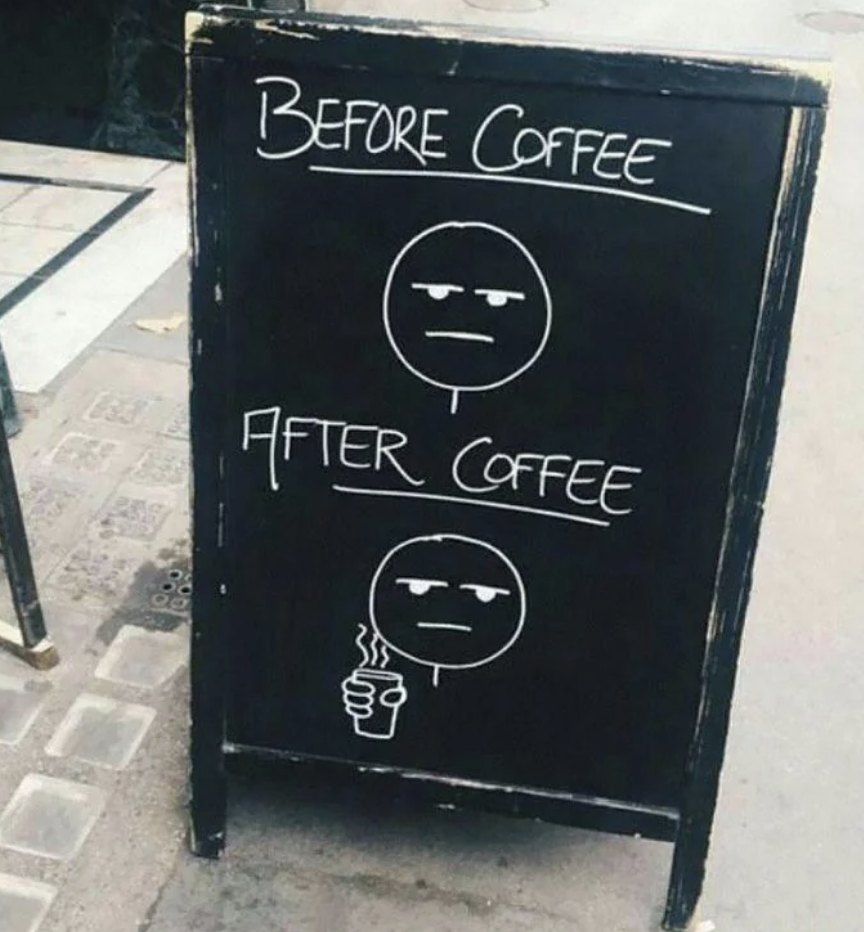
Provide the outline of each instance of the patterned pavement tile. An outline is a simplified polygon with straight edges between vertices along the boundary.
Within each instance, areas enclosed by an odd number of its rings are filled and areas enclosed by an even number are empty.
[[[124,553],[88,542],[75,549],[49,577],[50,584],[71,594],[77,598],[88,596],[108,601],[121,597],[127,590],[141,561],[140,557]]]
[[[189,440],[189,424],[188,405],[184,403],[176,407],[170,418],[161,428],[160,433],[169,437],[182,440]]]
[[[104,439],[77,432],[70,432],[64,436],[60,442],[48,455],[48,462],[53,465],[84,473],[97,474],[105,472],[109,467],[113,459],[119,452],[122,446],[121,442]]]
[[[98,520],[98,537],[105,539],[118,536],[143,541],[151,540],[156,534],[170,512],[169,507],[162,503],[126,494],[118,494],[109,501]]]
[[[128,427],[139,424],[156,401],[156,397],[136,395],[129,393],[109,391],[104,391],[99,393],[84,415],[85,420],[93,422],[101,422]]]
[[[71,545],[73,536],[79,534],[81,525],[87,520],[92,506],[92,493],[85,485],[79,482],[58,479],[51,475],[39,474],[25,480],[21,493],[21,502],[27,537],[39,581],[54,568]]]
[[[180,487],[188,480],[189,462],[187,453],[182,450],[157,447],[147,450],[131,471],[130,480],[143,485],[154,487]]]
[[[39,531],[50,531],[74,509],[77,503],[85,493],[85,489],[68,482],[59,481],[49,477],[35,477],[30,480],[28,488],[22,491],[22,506],[29,535],[35,536]]]

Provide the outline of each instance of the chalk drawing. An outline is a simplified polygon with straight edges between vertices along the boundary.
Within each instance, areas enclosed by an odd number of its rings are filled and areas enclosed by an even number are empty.
[[[389,669],[393,654],[431,670],[433,686],[438,687],[442,670],[470,670],[491,663],[507,652],[519,640],[528,611],[525,588],[521,575],[511,560],[498,548],[487,542],[456,534],[436,534],[404,540],[387,552],[373,575],[368,598],[369,625],[361,624],[355,641],[363,660],[341,684],[345,712],[351,717],[356,735],[377,740],[390,740],[395,736],[399,713],[408,696],[403,674]]]
[[[537,363],[548,342],[552,324],[552,298],[542,269],[524,244],[511,233],[488,223],[451,221],[432,226],[412,238],[398,253],[388,272],[383,297],[383,316],[386,335],[395,354],[406,370],[427,383],[451,393],[451,413],[457,413],[460,393],[491,391],[517,378]]]

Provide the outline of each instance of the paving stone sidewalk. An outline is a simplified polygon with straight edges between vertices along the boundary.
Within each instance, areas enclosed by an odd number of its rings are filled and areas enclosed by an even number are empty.
[[[61,665],[48,673],[36,672],[0,651],[0,929],[4,932],[117,932],[141,927],[184,839],[186,802],[188,613],[192,582],[189,571],[186,325],[169,334],[143,333],[134,321],[185,314],[187,269],[181,261],[158,282],[43,394],[22,398],[25,428],[11,444],[47,626],[61,653]],[[0,597],[0,618],[15,619],[5,586]]]

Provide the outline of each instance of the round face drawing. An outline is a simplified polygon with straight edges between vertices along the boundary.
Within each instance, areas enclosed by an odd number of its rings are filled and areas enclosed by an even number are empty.
[[[415,662],[433,667],[436,675],[439,668],[471,668],[490,662],[508,650],[518,637],[524,624],[526,605],[524,586],[515,566],[501,551],[484,542],[456,535],[437,535],[406,540],[389,552],[375,574],[370,591],[370,619],[378,635],[397,653]]]
[[[510,381],[528,369],[542,353],[551,329],[552,301],[544,276],[533,256],[512,234],[488,224],[449,222],[429,228],[410,241],[396,257],[386,283],[384,297],[384,323],[389,340],[402,364],[422,380],[455,393],[493,389]]]

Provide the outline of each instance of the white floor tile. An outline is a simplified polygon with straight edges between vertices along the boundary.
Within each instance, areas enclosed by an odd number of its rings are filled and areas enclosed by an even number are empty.
[[[152,631],[127,624],[120,631],[100,661],[95,672],[97,678],[145,689],[153,689],[160,686],[177,673],[187,661],[189,645],[187,636],[177,632]]]
[[[71,243],[78,234],[73,231],[47,229],[9,225],[0,222],[0,273],[10,273],[20,275],[31,275],[62,249]]]
[[[186,163],[168,162],[163,165],[162,169],[149,180],[147,186],[157,189],[170,189],[181,196],[184,206],[186,202],[186,191],[188,176]]]
[[[135,186],[143,186],[158,172],[169,163],[160,160],[16,142],[2,141],[0,145],[0,173],[69,180],[88,181]]]
[[[0,181],[0,210],[25,194],[30,190],[30,185],[22,183],[4,181]]]
[[[121,770],[127,767],[144,738],[156,715],[154,708],[134,704],[122,703],[96,695],[84,694],[77,698],[45,749],[48,756],[73,758],[110,769]]]
[[[21,741],[37,716],[48,692],[40,683],[0,674],[0,744],[15,745]]]
[[[77,854],[104,808],[106,794],[103,790],[84,784],[32,773],[25,776],[0,818],[0,846],[24,853],[59,860],[69,860]]]
[[[0,222],[66,230],[85,231],[126,199],[126,193],[73,187],[41,185],[25,194],[0,212]]]
[[[24,392],[40,392],[148,287],[185,253],[187,247],[186,168],[178,164],[161,171],[153,180],[154,191],[149,197],[73,260],[8,312],[0,321],[0,334],[15,388]]]
[[[25,280],[26,276],[20,275],[16,275],[5,273],[0,273],[0,298],[3,297],[22,282]]]
[[[36,932],[56,895],[57,891],[55,887],[35,881],[6,874],[0,874],[0,917],[3,921],[2,932]]]

